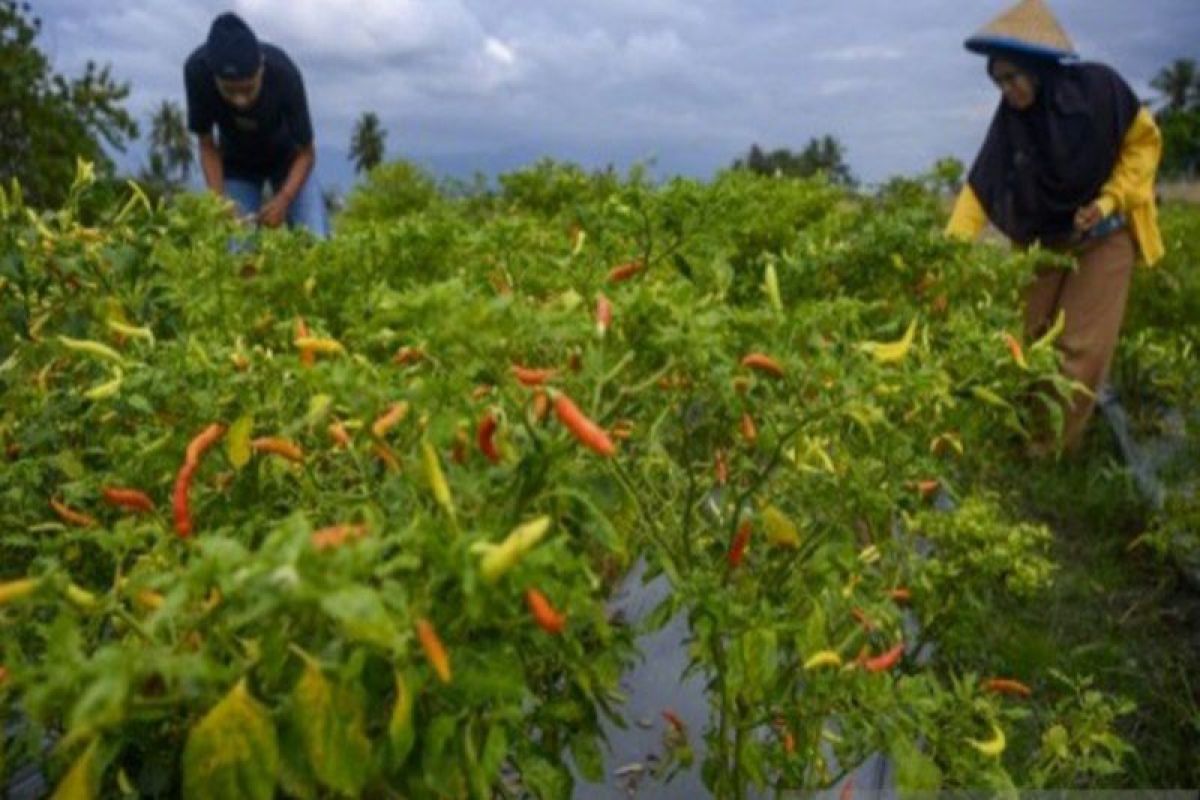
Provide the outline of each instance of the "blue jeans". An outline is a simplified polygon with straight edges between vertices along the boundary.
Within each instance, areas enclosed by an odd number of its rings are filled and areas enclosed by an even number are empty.
[[[286,220],[291,228],[301,227],[310,231],[318,238],[327,238],[329,234],[328,220],[318,184],[311,172],[287,211]],[[263,182],[255,182],[240,178],[226,178],[224,186],[224,194],[238,206],[239,212],[243,216],[257,213],[261,209],[263,198]]]

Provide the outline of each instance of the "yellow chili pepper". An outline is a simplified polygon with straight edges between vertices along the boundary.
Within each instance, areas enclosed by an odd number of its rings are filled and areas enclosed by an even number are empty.
[[[428,440],[422,440],[421,446],[423,462],[427,479],[434,497],[438,504],[442,506],[451,517],[455,516],[455,511],[449,486],[443,473],[437,453]]]
[[[140,327],[127,324],[115,319],[108,319],[106,322],[107,327],[117,333],[130,338],[137,338],[146,341],[153,346],[156,341],[153,331],[148,327]]]
[[[0,606],[25,598],[32,594],[39,587],[39,580],[32,578],[27,578],[1,583],[0,584]]]
[[[829,666],[834,667],[840,667],[843,662],[842,658],[837,652],[830,650],[824,650],[815,654],[808,659],[803,666],[806,671],[810,671],[816,669]]]
[[[546,515],[517,526],[500,544],[478,543],[471,548],[473,552],[482,553],[480,568],[483,578],[490,583],[494,583],[517,564],[523,556],[539,543],[551,527],[551,519]]]
[[[336,340],[327,338],[303,337],[299,337],[294,340],[294,345],[302,351],[306,351],[323,354],[338,354],[345,353],[345,349],[343,345]]]
[[[91,340],[81,340],[59,335],[58,339],[63,346],[72,351],[90,355],[94,357],[120,364],[124,364],[124,359],[117,351],[102,343]]]
[[[999,757],[1004,751],[1006,747],[1006,738],[1002,729],[997,725],[993,723],[993,735],[991,739],[983,741],[972,739],[967,739],[967,743],[973,747],[983,755],[993,757]]]

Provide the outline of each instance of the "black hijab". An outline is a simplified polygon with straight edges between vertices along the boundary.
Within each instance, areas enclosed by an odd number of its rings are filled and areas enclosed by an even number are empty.
[[[1000,55],[1038,78],[1037,101],[1023,112],[1012,108],[1002,99],[984,143],[967,179],[991,220],[1005,235],[1020,244],[1065,242],[1072,235],[1076,210],[1095,200],[1116,165],[1123,140],[1141,107],[1135,94],[1115,71],[1101,64],[1061,64]]]

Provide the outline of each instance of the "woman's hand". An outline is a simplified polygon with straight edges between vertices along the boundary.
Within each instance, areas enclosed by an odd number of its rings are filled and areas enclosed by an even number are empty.
[[[1088,205],[1081,208],[1075,213],[1074,224],[1077,230],[1084,231],[1090,230],[1102,220],[1104,216],[1103,212],[1098,202],[1093,202]]]

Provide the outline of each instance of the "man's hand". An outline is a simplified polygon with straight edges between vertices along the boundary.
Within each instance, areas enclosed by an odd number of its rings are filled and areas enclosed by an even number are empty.
[[[277,228],[285,222],[287,213],[291,203],[290,199],[281,194],[277,194],[261,208],[258,217],[260,224],[270,228]]]
[[[1104,214],[1098,202],[1092,202],[1092,203],[1079,209],[1075,214],[1074,223],[1077,230],[1082,231],[1088,231],[1102,221]]]

